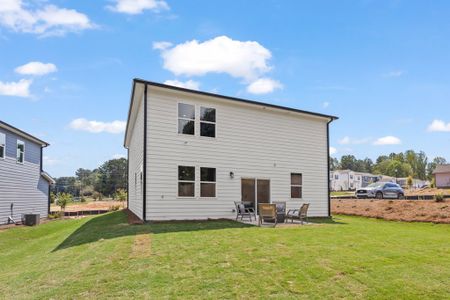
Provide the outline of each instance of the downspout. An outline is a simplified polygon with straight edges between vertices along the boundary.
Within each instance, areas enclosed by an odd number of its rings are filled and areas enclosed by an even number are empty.
[[[147,84],[145,84],[144,95],[144,135],[143,164],[143,221],[146,222],[146,203],[147,173]]]

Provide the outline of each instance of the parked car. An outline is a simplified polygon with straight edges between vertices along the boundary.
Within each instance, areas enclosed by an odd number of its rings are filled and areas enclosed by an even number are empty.
[[[386,198],[397,199],[404,199],[404,191],[398,184],[389,182],[376,182],[378,183],[373,183],[364,188],[359,188],[355,193],[356,198],[373,198],[382,199]]]

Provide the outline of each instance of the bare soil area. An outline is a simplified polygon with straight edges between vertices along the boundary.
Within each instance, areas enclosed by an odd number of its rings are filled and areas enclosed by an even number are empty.
[[[450,200],[446,200],[443,202],[437,202],[430,200],[393,200],[357,199],[336,199],[331,201],[331,206],[332,214],[337,214],[361,216],[386,219],[387,220],[392,220],[413,222],[424,222],[443,223],[450,224]]]
[[[122,208],[124,205],[126,208],[126,201],[124,202],[110,200],[108,201],[98,201],[79,203],[70,203],[72,204],[66,206],[65,211],[68,212],[84,211],[93,210],[111,210],[113,206],[119,206]],[[51,211],[60,211],[60,207],[55,205],[51,205]]]

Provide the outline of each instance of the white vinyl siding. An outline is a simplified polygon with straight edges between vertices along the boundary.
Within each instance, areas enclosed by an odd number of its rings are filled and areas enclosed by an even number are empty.
[[[293,112],[231,101],[213,97],[175,91],[148,86],[148,120],[147,163],[147,220],[234,218],[234,201],[241,201],[241,178],[265,178],[271,181],[271,201],[287,201],[287,209],[299,209],[302,203],[310,203],[310,216],[327,216],[328,212],[327,119]],[[195,105],[197,117],[201,107],[213,107],[220,116],[217,120],[216,129],[220,126],[220,134],[213,138],[203,137],[196,133],[195,137],[178,134],[178,103],[183,101]],[[195,184],[195,197],[186,198],[178,196],[178,166],[195,166],[197,171],[202,167],[211,167],[216,169],[216,198],[200,198],[200,184]],[[301,170],[303,175],[302,190],[302,199],[291,199],[291,173]],[[200,182],[200,172],[196,171],[196,182]],[[230,172],[234,172],[234,178],[230,178]]]
[[[134,105],[138,106],[134,124],[132,124],[133,128],[131,131],[130,143],[128,151],[129,151],[129,155],[128,178],[133,180],[128,184],[129,209],[139,218],[143,218],[143,166],[144,132],[144,111],[143,90],[142,86],[136,85],[140,87],[136,89],[135,97],[136,97]]]

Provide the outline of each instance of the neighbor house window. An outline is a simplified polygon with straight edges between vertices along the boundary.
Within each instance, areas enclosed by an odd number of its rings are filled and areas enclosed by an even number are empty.
[[[339,179],[339,175],[335,175],[335,179],[338,180]]]
[[[216,195],[216,169],[214,168],[207,168],[201,167],[200,170],[200,197],[215,197]]]
[[[216,135],[216,109],[212,108],[202,107],[200,109],[200,134],[201,136],[210,137],[215,137]]]
[[[181,197],[194,197],[195,195],[195,167],[193,166],[178,166],[178,196]]]
[[[194,135],[195,133],[195,107],[196,106],[188,104],[180,103],[178,105],[178,133],[181,134]]]
[[[298,173],[291,173],[291,198],[302,198],[302,174]]]
[[[21,163],[22,164],[24,163],[25,147],[25,143],[23,141],[17,140],[17,154],[16,152],[17,163]]]
[[[4,133],[0,133],[0,159],[6,158],[5,157],[5,149],[6,141],[6,137]]]

